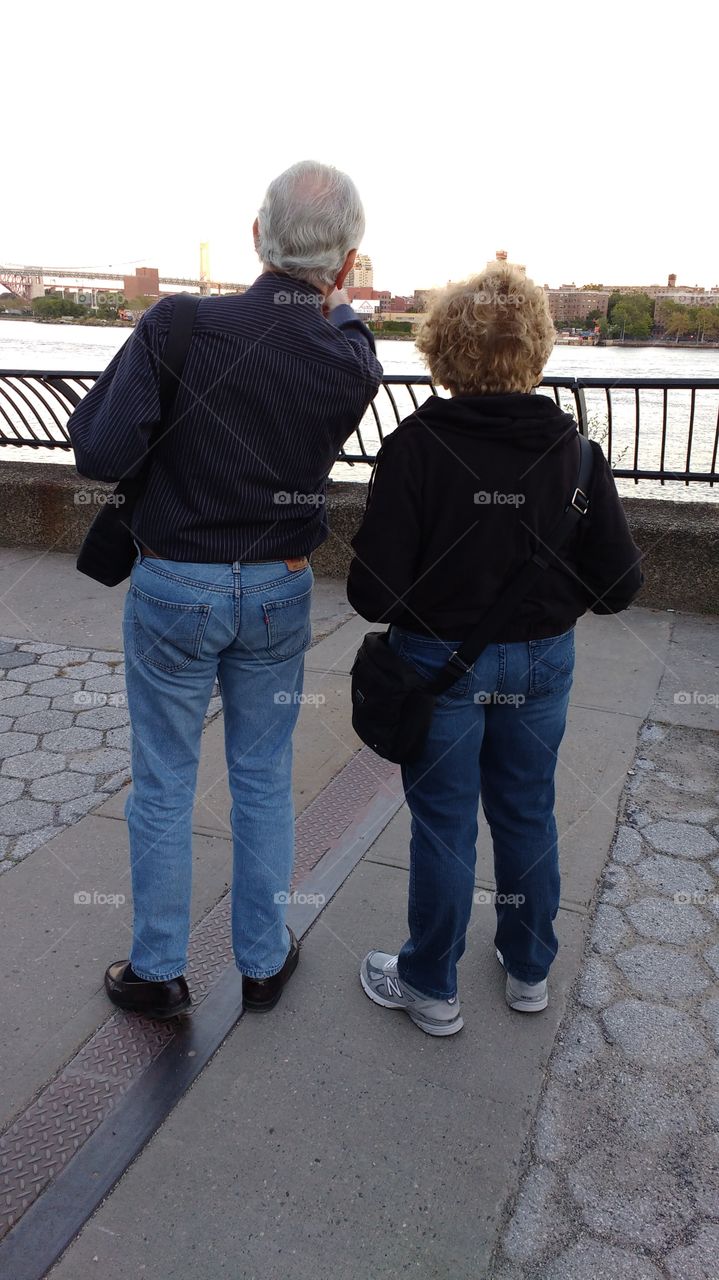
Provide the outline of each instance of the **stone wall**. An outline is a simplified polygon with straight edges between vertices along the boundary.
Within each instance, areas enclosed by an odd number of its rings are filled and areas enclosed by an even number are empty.
[[[632,533],[645,554],[646,583],[639,601],[644,606],[709,614],[719,614],[719,503],[685,502],[634,497],[623,499]],[[0,545],[20,545],[67,552],[76,552],[89,524],[113,486],[83,480],[71,465],[4,461],[0,463]],[[361,520],[366,496],[365,484],[337,483],[330,485],[327,502],[332,535],[313,557],[313,566],[318,575],[345,577],[351,556],[351,540]]]

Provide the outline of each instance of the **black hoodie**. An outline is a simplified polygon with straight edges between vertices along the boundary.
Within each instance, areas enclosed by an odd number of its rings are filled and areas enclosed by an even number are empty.
[[[579,451],[576,422],[546,395],[516,394],[430,398],[386,439],[377,459],[363,524],[353,542],[355,554],[349,574],[348,597],[354,608],[368,620],[391,622],[409,630],[462,641],[518,569],[542,543],[558,521],[577,484]],[[594,463],[589,512],[559,558],[555,558],[495,642],[521,641],[558,635],[570,628],[588,608],[597,613],[613,613],[628,607],[641,585],[640,553],[632,539],[611,471],[599,445],[593,442]]]

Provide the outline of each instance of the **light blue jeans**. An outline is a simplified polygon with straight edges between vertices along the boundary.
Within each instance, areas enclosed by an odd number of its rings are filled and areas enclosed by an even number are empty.
[[[301,699],[305,651],[310,643],[311,568],[289,571],[284,561],[254,564],[196,564],[141,557],[133,568],[124,616],[127,691],[132,729],[132,789],[127,804],[134,911],[132,968],[142,979],[167,980],[185,973],[189,938],[192,868],[192,815],[204,718],[216,678],[222,695],[227,763],[233,806],[232,944],[236,963],[241,973],[256,978],[270,977],[282,967],[288,951],[285,909],[293,862],[292,737]]]

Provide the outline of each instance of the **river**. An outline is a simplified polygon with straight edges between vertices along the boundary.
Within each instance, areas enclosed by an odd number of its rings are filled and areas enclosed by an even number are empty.
[[[100,371],[129,336],[127,329],[42,324],[27,321],[1,320],[0,325],[0,369]],[[572,376],[618,378],[707,378],[719,380],[719,351],[660,347],[628,348],[560,346],[554,348],[546,369],[548,374]],[[692,449],[692,469],[710,471],[719,407],[719,391],[697,393]],[[680,468],[685,466],[688,437],[690,392],[677,391],[670,393],[666,466]],[[662,399],[660,391],[641,393],[641,445],[639,466],[655,470],[659,464]],[[613,392],[614,465],[631,466],[633,461],[634,393]],[[619,481],[619,489],[625,493],[692,500],[719,501],[719,489],[702,484],[643,482]],[[376,347],[386,374],[415,374],[427,372],[421,357],[412,342],[379,340]],[[601,440],[606,436],[606,400],[603,392],[586,392],[592,434]],[[395,422],[394,411],[385,392],[381,389],[376,404],[383,430],[390,430]],[[366,480],[369,470],[363,463],[352,467],[339,463],[333,474],[338,478]],[[361,428],[366,446],[373,452],[378,440],[374,418],[369,414]],[[394,390],[400,417],[412,411],[410,395],[401,387]],[[0,456],[40,458],[36,451],[11,449]],[[67,461],[67,456],[49,452],[43,456],[50,461]],[[346,448],[357,453],[357,440],[351,439]],[[418,388],[418,400],[427,394]]]

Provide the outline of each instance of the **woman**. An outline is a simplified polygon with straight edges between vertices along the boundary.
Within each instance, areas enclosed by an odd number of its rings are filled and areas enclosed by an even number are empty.
[[[451,1035],[463,1027],[457,990],[457,964],[463,954],[473,898],[479,795],[495,849],[496,952],[506,971],[506,1000],[515,1011],[536,1012],[547,1007],[547,975],[559,945],[553,928],[560,892],[554,786],[557,753],[564,733],[574,665],[574,624],[588,608],[599,614],[626,609],[641,586],[640,554],[631,537],[610,469],[595,442],[589,513],[519,606],[513,619],[438,703],[421,759],[403,767],[404,790],[412,818],[408,916],[410,935],[398,955],[372,950],[363,961],[360,980],[367,995],[383,1007],[404,1009],[421,1029],[433,1035]],[[438,672],[502,592],[505,585],[549,536],[576,487],[579,465],[577,424],[548,397],[534,393],[555,338],[544,292],[513,265],[496,263],[474,278],[451,286],[434,298],[417,340],[435,382],[448,389],[451,398],[432,396],[391,434],[380,451],[363,525],[356,537],[347,593],[353,606],[366,619],[391,623],[390,647],[427,677]]]

